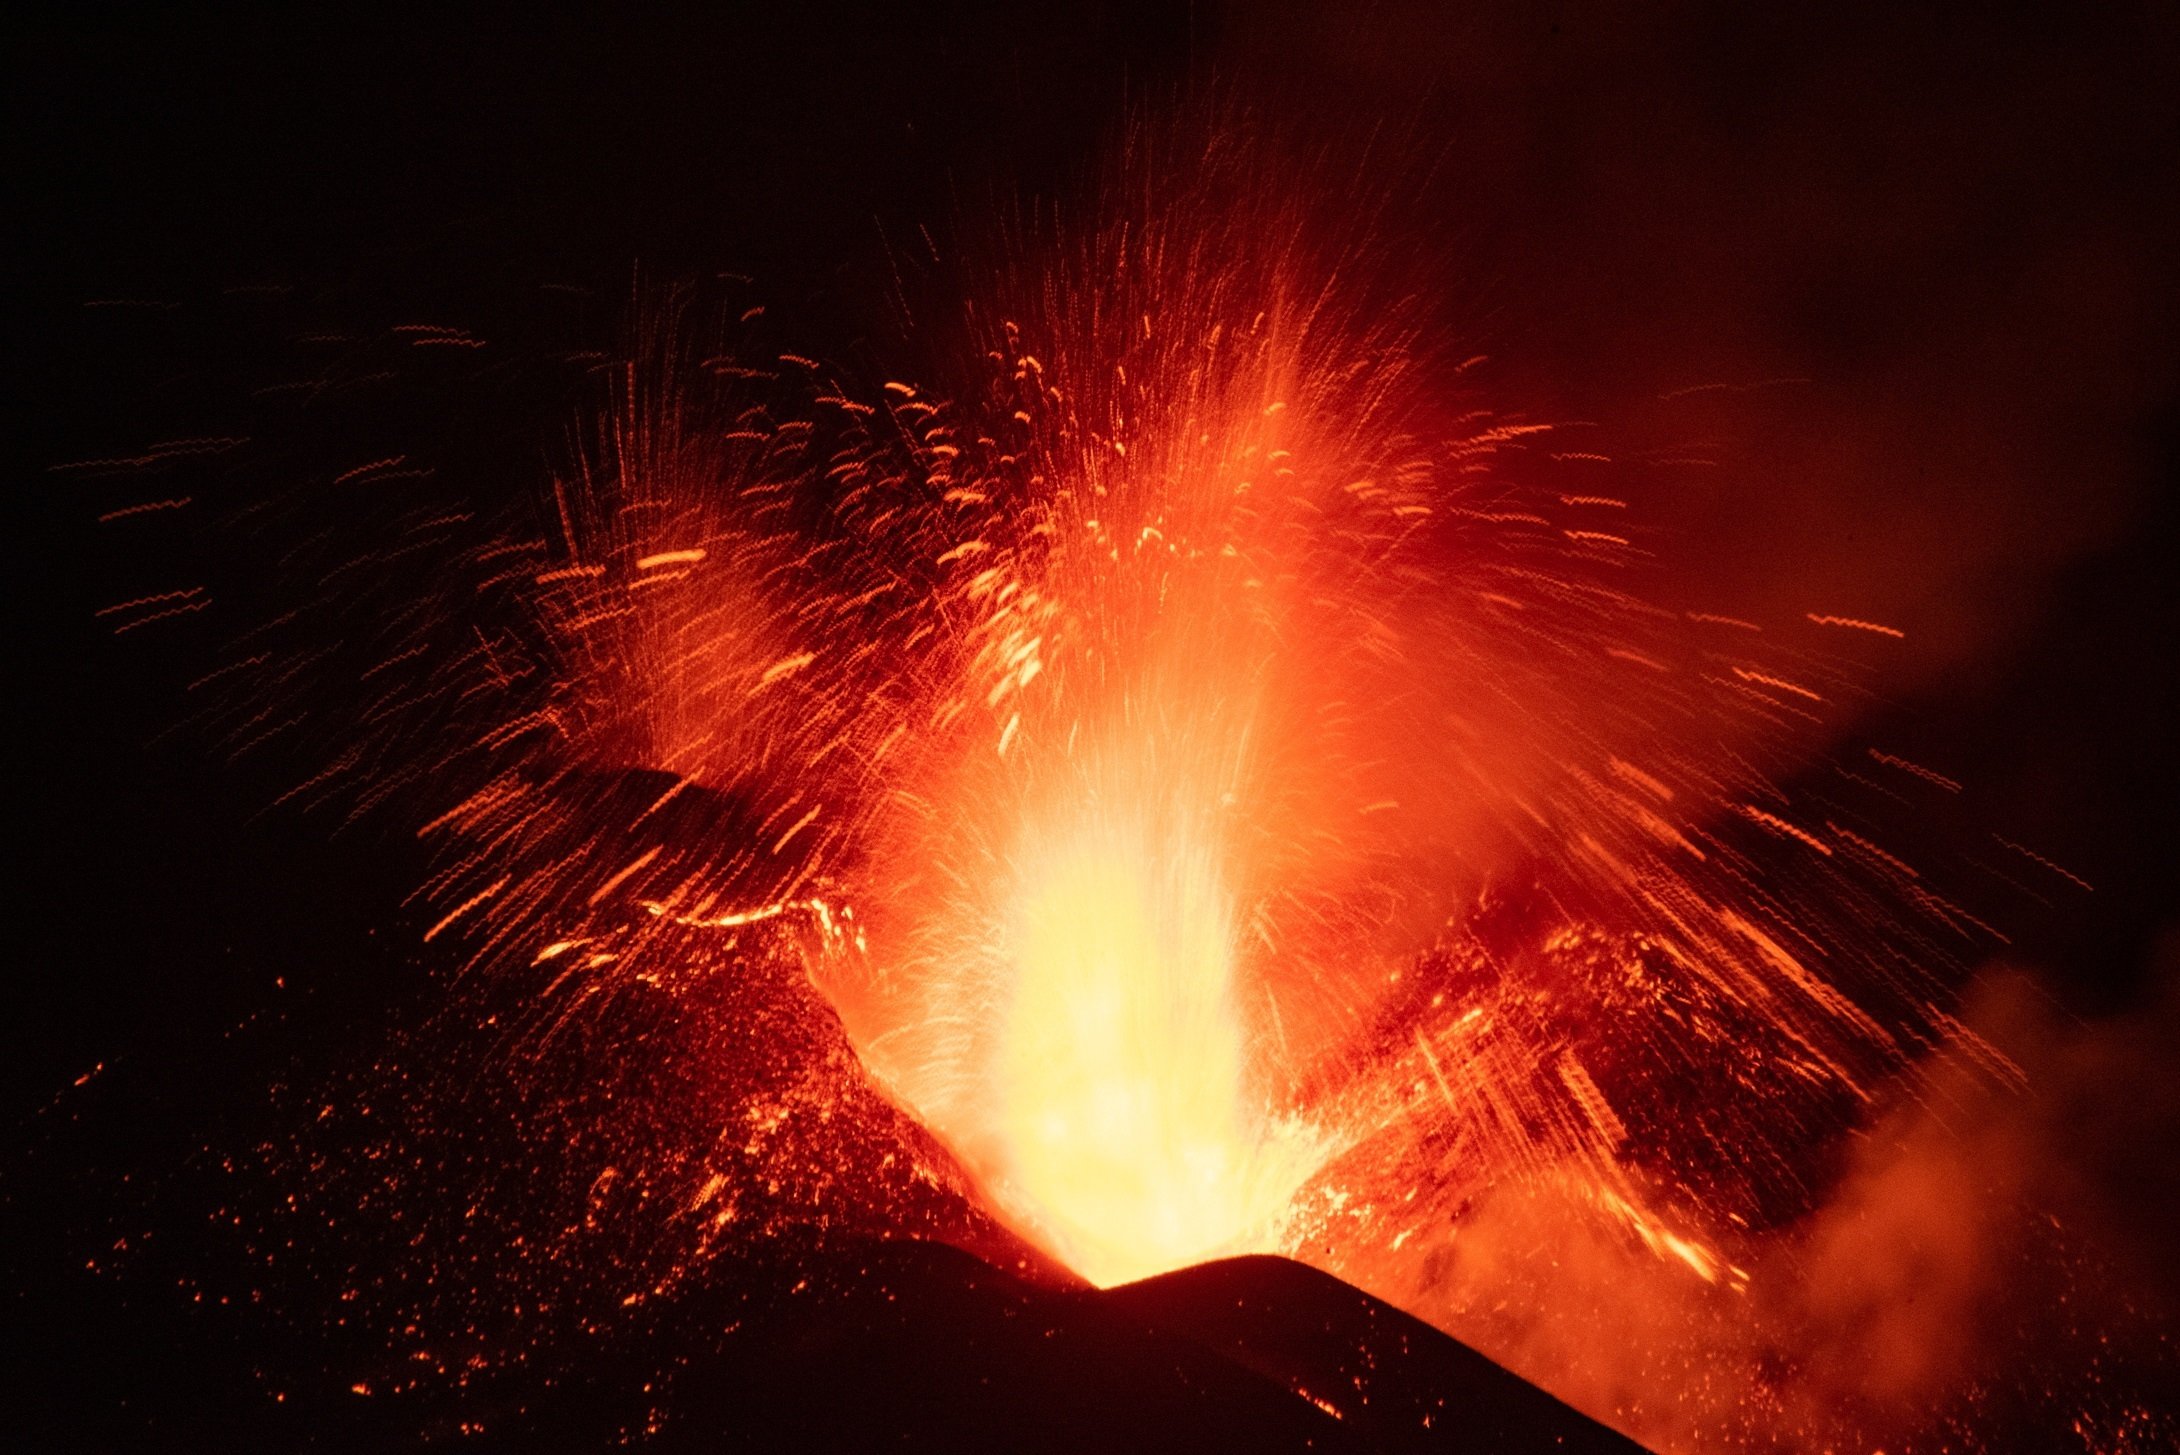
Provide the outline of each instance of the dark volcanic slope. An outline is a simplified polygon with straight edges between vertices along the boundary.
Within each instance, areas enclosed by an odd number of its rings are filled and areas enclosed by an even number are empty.
[[[1639,1448],[1434,1329],[1334,1278],[1283,1258],[1251,1257],[1210,1264],[1106,1292],[1072,1293],[1035,1287],[939,1244],[877,1246],[792,1311],[683,1355],[653,1390],[663,1417],[655,1442],[664,1449],[877,1449],[1092,1451],[1314,1451],[1636,1452]]]
[[[1330,1409],[1371,1448],[1386,1450],[1632,1452],[1640,1448],[1440,1331],[1326,1273],[1283,1258],[1258,1256],[1204,1264],[1095,1295],[1102,1313],[1134,1320],[1149,1333],[1191,1340]]]
[[[473,1452],[705,1451],[1181,1452],[1490,1452],[1635,1452],[1639,1449],[1449,1338],[1332,1277],[1280,1258],[1239,1258],[1100,1293],[1035,1284],[940,1243],[894,1242],[813,1250],[799,1267],[721,1266],[646,1326],[595,1340],[581,1358],[468,1386],[434,1380],[367,1399],[346,1388],[347,1373],[282,1354],[201,1308],[158,1299],[73,1310],[81,1336],[32,1360],[23,1372],[42,1385],[27,1414],[38,1449],[380,1452],[445,1448]],[[267,1380],[290,1391],[275,1404]]]
[[[1184,1336],[1146,1332],[1101,1295],[1059,1292],[1031,1285],[941,1244],[878,1245],[757,1327],[740,1330],[676,1369],[665,1389],[656,1447],[672,1450],[1197,1451],[1362,1451],[1379,1448],[1274,1381]]]

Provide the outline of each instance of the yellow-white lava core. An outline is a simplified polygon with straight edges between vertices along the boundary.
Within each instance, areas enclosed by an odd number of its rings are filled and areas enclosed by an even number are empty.
[[[1097,1284],[1111,1285],[1214,1256],[1270,1247],[1280,1214],[1312,1163],[1306,1135],[1275,1124],[1258,1097],[1237,997],[1236,914],[1204,825],[1150,823],[1123,810],[1092,804],[1055,831],[1030,835],[1015,860],[1015,893],[1003,954],[1013,973],[994,1070],[1004,1198],[1021,1206],[1067,1263]]]

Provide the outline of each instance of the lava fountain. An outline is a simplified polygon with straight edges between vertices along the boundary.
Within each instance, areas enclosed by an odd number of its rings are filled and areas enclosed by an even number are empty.
[[[1418,726],[1398,612],[1424,579],[1414,558],[1443,493],[1444,435],[1475,440],[1412,382],[1410,341],[1367,317],[1380,296],[1342,281],[1344,257],[1298,226],[1229,138],[1192,157],[1148,155],[1140,137],[1113,186],[1155,198],[1000,269],[996,315],[971,312],[980,375],[935,405],[901,384],[889,393],[934,500],[937,611],[958,638],[903,778],[874,811],[874,872],[866,885],[875,969],[865,984],[826,979],[872,1069],[955,1147],[1014,1219],[1092,1280],[1110,1284],[1220,1254],[1275,1248],[1296,1192],[1342,1141],[1304,1105],[1305,1073],[1346,1035],[1387,948],[1390,864],[1401,832],[1399,735]]]
[[[1003,1143],[1000,1188],[1047,1231],[1068,1261],[1100,1285],[1123,1281],[1231,1249],[1267,1228],[1292,1191],[1263,1166],[1264,1116],[1251,1099],[1254,1065],[1237,1011],[1234,907],[1209,825],[1146,820],[1125,784],[1116,794],[1093,796],[1055,823],[1028,823],[1013,863],[1012,912],[996,952],[1013,973],[997,1034],[995,1124]]]

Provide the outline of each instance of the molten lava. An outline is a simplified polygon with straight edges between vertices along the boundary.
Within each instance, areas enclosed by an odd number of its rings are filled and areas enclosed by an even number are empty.
[[[1013,909],[999,953],[1015,970],[997,1030],[995,1119],[1003,1145],[999,1192],[1048,1233],[1066,1261],[1103,1286],[1217,1255],[1264,1244],[1298,1176],[1283,1185],[1262,1165],[1269,1129],[1255,1065],[1239,1018],[1234,904],[1210,825],[1146,820],[1139,804],[1091,797],[1059,822],[1025,825],[1022,847],[1011,864]]]

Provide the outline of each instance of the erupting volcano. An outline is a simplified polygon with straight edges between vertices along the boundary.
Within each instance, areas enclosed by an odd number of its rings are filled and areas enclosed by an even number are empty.
[[[1139,135],[1115,169],[1098,219],[1020,238],[966,323],[968,369],[945,390],[891,380],[865,398],[815,362],[690,346],[686,302],[668,303],[613,379],[604,425],[557,491],[545,538],[496,541],[475,554],[533,623],[534,661],[480,636],[457,700],[507,708],[430,772],[447,864],[426,889],[442,932],[529,964],[573,946],[567,908],[630,899],[662,925],[742,936],[771,921],[810,920],[809,967],[879,1085],[951,1146],[1003,1217],[1082,1274],[1108,1284],[1227,1252],[1380,1246],[1399,1220],[1517,1174],[1573,1175],[1595,1205],[1711,1281],[1724,1266],[1649,1204],[1700,1201],[1745,1220],[1772,1196],[1761,1147],[1868,1097],[1867,1080],[1929,1037],[1947,936],[1984,932],[1839,807],[1805,810],[1769,780],[1843,688],[1808,652],[1782,662],[1752,625],[1650,606],[1626,584],[1635,547],[1604,456],[1482,407],[1465,357],[1380,322],[1404,316],[1403,268],[1352,230],[1350,198],[1315,207],[1267,195],[1265,157],[1242,132],[1189,142]],[[608,852],[555,788],[571,774],[663,769],[671,785]],[[748,804],[744,838],[704,844],[645,842],[644,818],[692,785]],[[555,998],[676,976],[644,929],[554,980]],[[1629,1125],[1630,1101],[1702,1086],[1675,1126]],[[425,643],[384,642],[385,661],[428,660]]]
[[[1133,133],[1088,214],[1031,224],[990,250],[961,320],[913,335],[942,357],[931,380],[862,383],[813,359],[741,343],[763,310],[699,292],[641,297],[627,355],[595,367],[598,403],[526,530],[417,513],[397,541],[326,575],[360,579],[418,548],[449,562],[440,590],[388,603],[340,644],[361,693],[297,704],[347,745],[296,793],[408,814],[438,863],[415,897],[426,942],[466,946],[474,986],[525,985],[515,1017],[534,1049],[660,995],[728,1062],[769,1060],[706,986],[793,964],[836,1010],[855,1054],[794,1094],[817,1109],[798,1177],[837,1164],[863,1076],[951,1154],[924,1161],[1074,1273],[1106,1286],[1231,1253],[1287,1251],[1427,1309],[1466,1206],[1542,1186],[1680,1277],[1738,1292],[1749,1275],[1711,1239],[1794,1211],[1796,1163],[1814,1127],[1845,1126],[1886,1070],[1945,1035],[2005,1071],[1936,1001],[1958,949],[1993,933],[1894,853],[1851,798],[1802,803],[1781,783],[1852,682],[1814,646],[1778,646],[1757,624],[1653,605],[1635,591],[1642,551],[1609,454],[1487,406],[1481,360],[1403,326],[1427,277],[1369,233],[1367,196],[1322,180],[1296,198],[1265,186],[1279,153],[1237,122]],[[207,677],[242,741],[326,644],[302,617]],[[727,1205],[748,1174],[727,1138],[660,1173],[692,1207]],[[1812,613],[1803,636],[1886,639],[1891,629]],[[1913,763],[1877,762],[1886,796],[1927,788]],[[340,472],[350,482],[400,475],[393,456]]]
[[[281,1129],[207,1161],[252,1191],[211,1193],[242,1267],[308,1269],[370,1350],[348,1384],[355,1397],[507,1386],[519,1372],[578,1400],[594,1348],[703,1330],[701,1359],[665,1355],[690,1400],[760,1400],[814,1298],[844,1330],[914,1362],[914,1333],[873,1332],[896,1296],[1014,1350],[1010,1320],[1066,1347],[1121,1348],[1140,1334],[1190,1389],[1268,1390],[1359,1449],[1458,1425],[1431,1380],[1554,1440],[1611,1438],[1306,1264],[1458,1338],[1599,1421],[1666,1449],[1808,1448],[1973,1434],[1996,1397],[1951,1333],[1890,1323],[1888,1231],[1941,1207],[1951,1164],[1930,1117],[1976,1125],[2061,1055],[1995,981],[1963,997],[1972,971],[2007,948],[2007,898],[2074,894],[2087,882],[2034,846],[1956,832],[1954,777],[1852,734],[1872,664],[1908,640],[1821,581],[1768,618],[1716,608],[1657,567],[1679,545],[1645,515],[1649,484],[1702,451],[1554,415],[1448,328],[1447,241],[1402,223],[1403,165],[1304,144],[1238,106],[1137,107],[1092,183],[895,251],[883,319],[828,357],[774,315],[757,280],[637,279],[608,348],[505,343],[435,316],[287,331],[306,373],[253,391],[247,429],[69,462],[58,473],[113,495],[103,522],[222,510],[255,582],[187,675],[191,740],[349,829],[405,884],[386,953],[421,968],[412,998],[353,1058],[283,1061],[273,1077]],[[2090,1448],[2145,1449],[2171,1431],[2093,1355],[2088,1376],[2049,1381]],[[160,586],[103,606],[101,627],[133,637],[236,593]],[[528,458],[482,426],[455,446],[462,391],[520,393]],[[1376,1340],[1345,1364],[1291,1345],[1262,1305]],[[617,1438],[676,1425],[650,1377]]]

